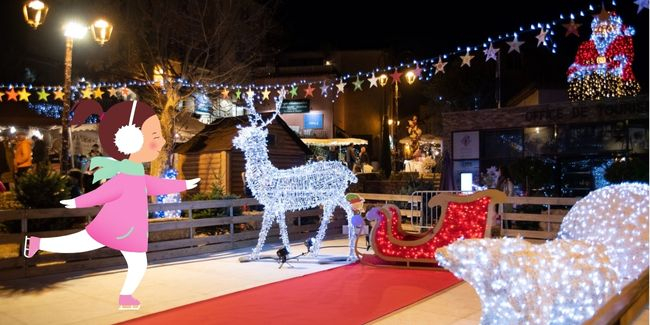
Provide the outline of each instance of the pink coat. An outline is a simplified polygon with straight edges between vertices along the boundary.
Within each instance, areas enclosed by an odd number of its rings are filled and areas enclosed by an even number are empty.
[[[135,252],[146,252],[148,247],[148,208],[147,195],[157,195],[180,192],[186,190],[186,182],[182,180],[168,180],[146,175],[142,176],[123,174],[118,174],[95,190],[75,198],[75,203],[78,208],[104,205],[91,223],[87,226],[86,230],[90,236],[98,242],[108,247],[122,251]]]

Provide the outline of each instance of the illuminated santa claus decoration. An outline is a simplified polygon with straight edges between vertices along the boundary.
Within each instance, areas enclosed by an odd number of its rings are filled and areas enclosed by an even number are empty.
[[[568,92],[570,101],[596,100],[615,97],[634,96],[640,92],[640,87],[633,74],[632,67],[634,52],[632,37],[634,33],[634,28],[623,24],[621,17],[612,12],[608,12],[603,8],[599,14],[594,16],[591,26],[593,32],[589,40],[582,43],[577,52],[574,62],[567,71],[569,86]]]

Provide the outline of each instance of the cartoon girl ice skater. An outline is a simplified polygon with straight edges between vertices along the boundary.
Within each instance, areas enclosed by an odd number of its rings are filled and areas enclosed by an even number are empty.
[[[105,153],[111,157],[92,157],[90,169],[101,167],[94,174],[93,183],[103,179],[110,179],[98,188],[74,199],[60,201],[68,208],[87,207],[103,205],[100,211],[86,229],[70,235],[48,238],[41,238],[33,236],[26,237],[23,254],[28,258],[32,257],[40,250],[61,253],[74,253],[90,251],[106,246],[121,251],[128,265],[127,275],[119,297],[120,309],[138,310],[141,304],[132,295],[140,283],[147,268],[148,228],[148,212],[147,195],[157,195],[175,193],[196,187],[200,179],[185,180],[167,180],[145,175],[142,163],[149,162],[155,159],[166,142],[162,135],[160,121],[151,107],[144,103],[135,101],[126,101],[115,105],[104,114],[98,102],[86,100],[77,103],[72,125],[82,124],[90,114],[100,115],[99,132],[100,141]]]

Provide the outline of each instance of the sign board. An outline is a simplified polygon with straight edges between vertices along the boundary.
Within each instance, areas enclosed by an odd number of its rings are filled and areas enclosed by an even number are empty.
[[[323,127],[323,114],[321,113],[313,113],[309,114],[305,114],[304,117],[304,129],[322,129]]]
[[[308,113],[310,110],[310,103],[309,99],[302,99],[298,100],[284,100],[280,108],[280,114],[301,113]]]
[[[453,160],[462,159],[479,159],[479,131],[472,131],[470,132],[453,132]]]

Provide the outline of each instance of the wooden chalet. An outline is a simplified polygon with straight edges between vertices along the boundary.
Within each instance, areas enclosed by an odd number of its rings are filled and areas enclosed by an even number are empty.
[[[237,135],[239,125],[248,126],[249,122],[246,116],[220,118],[208,125],[200,132],[186,142],[178,146],[175,150],[175,164],[179,172],[179,179],[188,179],[200,177],[199,190],[203,192],[210,191],[213,184],[219,183],[225,192],[244,196],[245,192],[242,175],[245,170],[245,160],[243,152],[235,148],[232,143],[233,138]],[[307,156],[312,154],[310,150],[287,124],[278,115],[268,127],[269,133],[267,144],[270,159],[274,166],[281,169],[295,167],[305,163]],[[264,119],[270,118],[271,114],[262,114]]]

